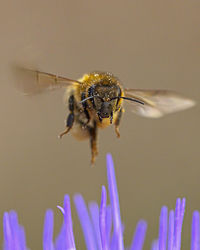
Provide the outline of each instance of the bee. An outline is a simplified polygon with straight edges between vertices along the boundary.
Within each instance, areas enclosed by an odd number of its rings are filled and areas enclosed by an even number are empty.
[[[113,124],[115,129],[116,136],[120,138],[119,128],[124,110],[123,105],[125,101],[131,104],[133,112],[144,117],[155,118],[161,117],[166,114],[186,109],[191,107],[195,104],[194,101],[184,97],[172,91],[164,90],[153,90],[131,89],[123,88],[121,81],[111,73],[107,72],[94,72],[82,75],[84,76],[76,81],[65,77],[39,71],[33,71],[29,71],[35,78],[34,84],[26,85],[24,91],[27,93],[34,93],[49,89],[64,88],[65,92],[64,98],[65,102],[68,106],[69,113],[65,123],[66,129],[58,136],[61,138],[70,132],[76,139],[81,140],[90,139],[91,155],[91,164],[94,164],[97,154],[98,156],[97,137],[98,128],[103,129]]]

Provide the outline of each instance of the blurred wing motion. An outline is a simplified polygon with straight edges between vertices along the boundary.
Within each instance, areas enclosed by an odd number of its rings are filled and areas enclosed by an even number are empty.
[[[130,98],[134,98],[143,102],[144,102],[144,105],[135,102],[131,102],[132,106],[132,111],[137,114],[146,117],[153,118],[157,118],[161,117],[166,114],[171,113],[189,108],[195,105],[195,102],[192,100],[184,97],[172,91],[162,90],[149,90],[125,89],[125,96]]]
[[[24,93],[28,95],[40,93],[47,90],[52,90],[60,88],[65,88],[71,85],[78,84],[82,84],[76,80],[69,79],[65,77],[63,77],[48,73],[33,70],[17,67],[14,68],[14,73],[15,81],[17,86],[16,87],[22,91]]]

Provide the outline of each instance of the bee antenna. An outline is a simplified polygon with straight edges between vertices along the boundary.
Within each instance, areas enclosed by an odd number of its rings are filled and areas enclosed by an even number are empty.
[[[103,98],[97,95],[93,95],[95,96],[91,96],[84,99],[79,102],[82,103],[86,101],[95,97],[97,97],[101,99],[102,101],[103,99]]]
[[[137,99],[127,97],[117,96],[119,97],[115,97],[110,100],[117,99],[123,99],[131,101],[136,102],[140,104],[144,105],[145,103]]]

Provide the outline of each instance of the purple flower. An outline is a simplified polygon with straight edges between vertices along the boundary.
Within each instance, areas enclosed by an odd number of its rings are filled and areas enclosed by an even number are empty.
[[[100,206],[95,202],[92,202],[87,206],[81,194],[74,195],[74,201],[84,236],[86,245],[88,250],[142,250],[146,232],[147,224],[144,220],[140,220],[137,225],[134,233],[131,245],[125,248],[123,238],[124,226],[121,220],[119,201],[115,175],[113,162],[111,155],[107,155],[107,167],[108,189],[110,204],[107,204],[107,192],[105,186],[102,187],[102,192]],[[154,250],[181,250],[181,234],[185,208],[185,199],[178,198],[176,204],[175,211],[171,210],[168,216],[168,208],[163,206],[160,213],[159,232],[158,239],[153,241],[151,249]],[[55,240],[53,238],[53,214],[52,210],[47,210],[44,223],[43,244],[43,250],[74,250],[76,249],[73,231],[73,227],[71,215],[70,200],[69,196],[67,194],[64,198],[64,202],[63,207],[58,206],[63,216],[63,222],[59,233]],[[16,212],[13,211],[4,213],[3,227],[4,231],[4,250],[28,250],[25,239],[25,234],[22,226],[19,224]],[[198,211],[193,212],[191,235],[191,250],[200,250],[200,215]]]

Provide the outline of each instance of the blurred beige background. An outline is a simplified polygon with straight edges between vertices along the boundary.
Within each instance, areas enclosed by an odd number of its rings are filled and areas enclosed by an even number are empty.
[[[0,214],[1,224],[4,211],[15,209],[19,215],[20,223],[25,226],[28,246],[32,249],[42,249],[42,232],[44,214],[47,207],[55,210],[55,233],[57,233],[61,223],[62,217],[55,205],[62,205],[64,194],[82,193],[87,201],[94,200],[100,201],[101,184],[107,184],[105,158],[107,152],[111,152],[114,159],[121,205],[121,212],[125,227],[125,243],[129,245],[137,221],[141,218],[148,220],[148,230],[145,249],[149,249],[152,239],[157,236],[160,207],[165,204],[174,209],[176,198],[186,196],[187,200],[187,207],[183,233],[183,249],[189,249],[191,216],[194,209],[200,209],[200,175],[199,152],[200,140],[199,131],[200,125],[199,106],[186,111],[170,115],[158,120],[145,119],[132,114],[127,108],[121,124],[121,139],[117,139],[112,127],[100,132],[99,137],[100,153],[94,169],[90,165],[90,150],[87,142],[78,142],[69,135],[58,141],[57,136],[64,128],[64,121],[67,116],[67,110],[62,101],[63,91],[61,90],[29,98],[22,95],[12,85],[15,80],[11,70],[11,63],[18,63],[27,67],[32,66],[44,71],[59,74],[74,79],[79,78],[83,73],[95,70],[110,71],[119,77],[124,85],[131,88],[154,88],[175,90],[199,102],[200,81],[200,2],[196,0],[174,0],[94,1],[56,1],[21,0],[17,1],[1,1],[0,22],[1,45],[0,50],[0,79],[1,83],[0,102],[1,123],[0,138]],[[77,249],[85,249],[74,207],[72,206]]]

